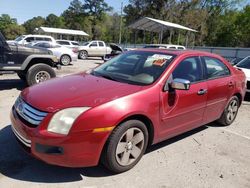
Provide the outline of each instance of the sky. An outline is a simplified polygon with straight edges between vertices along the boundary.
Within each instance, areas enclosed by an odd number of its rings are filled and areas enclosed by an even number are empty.
[[[45,17],[51,13],[52,13],[59,16],[62,12],[68,8],[72,0],[0,0],[0,15],[3,14],[9,14],[12,18],[16,18],[19,24],[21,24],[30,19],[34,17],[39,16]],[[124,3],[124,5],[128,4],[128,0],[105,0],[109,5],[113,7],[115,12],[120,12],[121,4],[122,1]]]

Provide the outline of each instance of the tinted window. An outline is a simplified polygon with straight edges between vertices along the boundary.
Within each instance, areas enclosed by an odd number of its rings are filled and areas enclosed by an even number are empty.
[[[104,45],[104,43],[102,42],[98,42],[99,46],[99,47],[103,47]]]
[[[176,47],[170,46],[170,47],[167,48],[171,49],[176,49]]]
[[[205,62],[207,71],[207,75],[208,79],[224,76],[229,75],[230,73],[230,72],[226,65],[218,59],[209,57],[204,57]]]
[[[250,69],[250,58],[249,57],[245,59],[240,62],[235,66],[248,69]]]
[[[44,41],[44,38],[42,37],[36,37],[36,41]]]
[[[27,37],[25,40],[28,42],[33,42],[35,40],[34,37]]]
[[[184,50],[184,48],[182,47],[177,47],[177,49]]]
[[[188,58],[179,63],[178,65],[173,72],[173,79],[178,78],[189,80],[191,82],[195,82],[199,81],[203,79],[202,72],[202,67],[200,61],[198,57],[192,57]]]
[[[101,76],[105,78],[114,80],[131,84],[142,85],[147,85],[152,83],[159,78],[166,68],[172,61],[176,55],[162,53],[158,52],[149,52],[133,51],[127,52],[129,53],[122,54],[113,58],[109,61],[95,69],[92,74],[97,76]]]
[[[70,45],[70,43],[66,41],[58,41],[56,42],[62,45]]]
[[[89,46],[93,47],[97,47],[97,42],[91,42],[93,43]]]
[[[44,38],[44,41],[48,41],[51,42],[52,41],[51,38]]]
[[[78,46],[79,46],[79,43],[75,42],[72,42],[73,45]]]
[[[48,43],[40,43],[33,45],[36,46],[44,48],[50,48],[50,44]]]

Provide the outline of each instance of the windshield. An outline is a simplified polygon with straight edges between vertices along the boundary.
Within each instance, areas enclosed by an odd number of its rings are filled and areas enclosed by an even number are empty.
[[[17,42],[18,42],[22,40],[25,36],[20,36],[14,40],[16,41]]]
[[[88,42],[86,42],[82,44],[82,46],[86,46],[90,43]]]
[[[236,66],[242,68],[250,69],[250,57],[249,57],[247,58],[246,58],[239,62]]]
[[[176,55],[156,52],[132,51],[126,53],[125,53],[115,57],[104,64],[100,66],[93,70],[91,74],[120,82],[123,82],[131,84],[140,85],[147,85],[151,84],[159,78],[166,68],[172,61]]]

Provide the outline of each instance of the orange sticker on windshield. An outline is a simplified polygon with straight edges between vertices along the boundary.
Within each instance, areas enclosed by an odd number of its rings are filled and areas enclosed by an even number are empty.
[[[159,60],[155,60],[153,63],[153,65],[159,66],[163,66],[166,62],[168,60],[164,59],[157,59]]]

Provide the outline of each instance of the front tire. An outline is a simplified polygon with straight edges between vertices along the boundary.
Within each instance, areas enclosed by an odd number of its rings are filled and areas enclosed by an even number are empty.
[[[36,64],[29,68],[29,69],[26,75],[27,84],[30,86],[36,84],[50,79],[57,76],[56,75],[55,71],[48,65],[44,64]]]
[[[232,124],[236,117],[238,112],[240,102],[239,104],[239,98],[237,96],[233,96],[230,100],[228,104],[223,112],[223,113],[219,120],[218,121],[221,125],[228,126],[231,124]]]
[[[112,171],[116,173],[120,173],[128,170],[135,166],[139,161],[143,155],[147,147],[148,143],[148,131],[144,123],[140,121],[136,120],[129,120],[119,125],[111,134],[105,146],[102,158],[102,162],[105,167]]]

